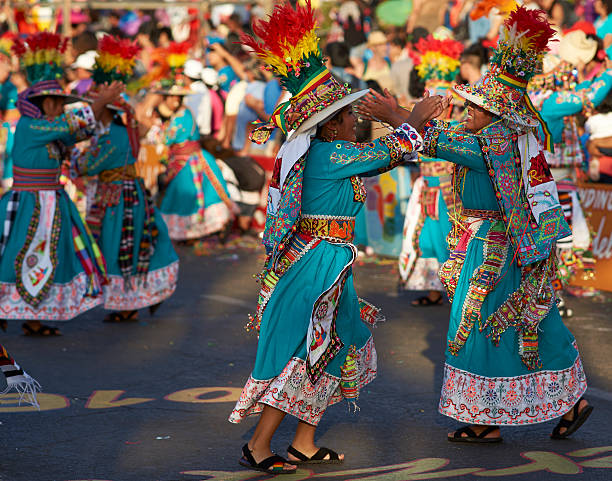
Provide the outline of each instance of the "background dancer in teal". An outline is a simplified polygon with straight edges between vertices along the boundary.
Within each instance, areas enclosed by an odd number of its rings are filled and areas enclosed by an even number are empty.
[[[452,164],[439,159],[426,159],[420,166],[421,176],[415,180],[407,208],[404,222],[402,250],[399,257],[399,269],[402,287],[407,290],[428,291],[427,294],[412,301],[413,307],[439,305],[443,303],[443,287],[438,275],[439,268],[448,258],[450,253],[446,239],[451,229],[451,222],[449,215],[454,216],[460,204],[453,194],[451,180]],[[420,55],[416,70],[426,90],[431,94],[446,96],[459,71],[460,65],[459,59],[464,46],[451,38],[440,40],[430,36],[419,40],[415,47]],[[454,106],[450,106],[441,116],[443,120],[450,120]]]
[[[276,6],[270,19],[254,23],[253,32],[263,39],[263,44],[252,38],[243,39],[294,95],[290,101],[278,106],[270,121],[253,132],[251,140],[266,141],[276,126],[290,135],[278,153],[269,192],[264,244],[269,254],[260,279],[262,284],[256,314],[249,326],[260,331],[254,368],[229,419],[236,424],[252,414],[262,413],[251,439],[243,446],[240,464],[251,469],[280,474],[294,472],[299,463],[340,463],[345,455],[315,445],[316,427],[328,406],[345,399],[355,404],[361,389],[375,378],[377,367],[375,346],[368,327],[383,319],[378,309],[357,297],[353,284],[352,265],[358,253],[353,243],[356,216],[367,198],[361,176],[376,175],[399,165],[421,148],[421,139],[415,128],[441,112],[443,97],[431,97],[416,106],[408,123],[385,106],[377,106],[369,114],[394,126],[393,132],[371,143],[356,144],[355,119],[351,104],[365,95],[367,91],[351,93],[348,87],[337,82],[325,67],[318,43],[310,2],[303,7]],[[272,453],[270,446],[273,435],[287,412],[299,419],[295,437],[287,450],[289,461]],[[288,43],[286,36],[290,31],[296,45]]]
[[[447,435],[450,442],[501,442],[500,425],[528,425],[562,417],[550,436],[555,439],[565,438],[577,430],[593,409],[582,396],[588,387],[575,339],[563,323],[556,305],[553,286],[556,265],[554,252],[556,241],[569,234],[555,184],[536,136],[540,126],[547,132],[546,126],[526,95],[527,84],[541,61],[553,32],[542,11],[516,7],[504,24],[490,70],[476,86],[456,86],[455,91],[467,100],[468,116],[465,123],[454,128],[443,122],[434,121],[427,126],[423,135],[425,155],[443,158],[456,164],[453,187],[461,198],[463,209],[461,222],[456,225],[450,241],[453,251],[439,273],[452,302],[444,375],[439,412],[469,425]],[[543,142],[550,149],[550,139],[546,135]]]
[[[102,115],[96,133],[89,146],[82,152],[76,149],[73,153],[76,169],[79,175],[98,176],[95,194],[86,219],[100,247],[106,263],[109,282],[104,288],[104,307],[114,311],[105,318],[105,322],[134,321],[138,319],[138,309],[148,307],[153,314],[158,306],[174,292],[178,277],[178,259],[168,235],[167,228],[144,185],[142,178],[138,177],[134,165],[138,156],[139,143],[137,126],[131,106],[124,101],[107,106]],[[93,75],[96,88],[112,81],[119,81],[125,84],[129,80],[139,47],[128,40],[116,40],[109,35],[101,39]],[[127,121],[128,127],[122,122],[122,113]]]
[[[124,87],[119,83],[104,88],[92,106],[64,112],[64,105],[70,98],[65,95],[56,79],[62,75],[61,60],[67,42],[56,35],[39,32],[24,42],[16,41],[14,50],[21,58],[22,65],[32,86],[20,94],[17,106],[21,114],[15,133],[13,187],[0,199],[0,223],[2,230],[0,241],[0,319],[24,319],[23,330],[28,335],[57,335],[57,329],[42,325],[40,321],[62,321],[71,319],[102,302],[102,286],[106,281],[106,269],[99,250],[76,208],[65,192],[59,181],[61,164],[68,154],[66,147],[90,136],[107,103],[114,102]]]
[[[174,240],[190,241],[222,231],[232,220],[237,208],[229,196],[226,183],[214,157],[201,147],[199,129],[194,119],[194,115],[183,103],[184,96],[193,93],[184,84],[183,66],[187,58],[188,47],[181,44],[172,44],[167,55],[170,66],[171,78],[162,81],[162,88],[158,92],[165,96],[159,110],[167,113],[168,119],[165,125],[165,143],[168,148],[167,170],[164,176],[165,187],[160,209],[169,231],[170,238]]]

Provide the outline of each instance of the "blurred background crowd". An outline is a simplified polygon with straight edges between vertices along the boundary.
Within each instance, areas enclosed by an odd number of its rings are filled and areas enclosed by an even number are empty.
[[[203,147],[221,161],[229,190],[235,189],[251,205],[263,205],[265,174],[282,140],[281,134],[263,146],[252,144],[248,137],[254,121],[267,121],[277,105],[288,98],[276,79],[238,43],[242,32],[249,32],[253,20],[264,18],[274,5],[271,1],[218,3],[160,1],[157,9],[120,8],[123,2],[26,2],[4,1],[0,16],[0,111],[3,124],[4,187],[11,175],[10,141],[6,136],[18,115],[15,105],[18,93],[28,86],[8,45],[15,36],[45,30],[67,33],[72,38],[66,57],[65,85],[68,90],[85,96],[91,85],[98,41],[104,34],[135,39],[142,48],[135,71],[136,79],[128,88],[129,100],[135,108],[143,144],[151,147],[144,150],[149,171],[143,173],[149,187],[155,191],[157,174],[154,158],[164,147],[160,141],[163,124],[171,115],[163,97],[146,88],[146,79],[155,69],[160,55],[180,43],[189,57],[184,66],[185,81],[192,93],[182,100],[196,119]],[[503,18],[496,8],[474,21],[470,16],[476,5],[473,0],[372,0],[318,0],[319,28],[330,69],[339,79],[357,89],[389,90],[402,105],[408,106],[423,95],[425,84],[414,68],[419,62],[418,42],[430,35],[441,40],[451,38],[464,44],[456,82],[476,83],[486,70]],[[560,42],[553,43],[553,50],[561,59],[571,63],[578,81],[593,79],[609,66],[612,53],[612,0],[532,0],[527,6],[544,10],[554,25]],[[609,93],[606,100],[590,111],[578,115],[579,134],[585,160],[579,174],[584,181],[612,183],[612,97]],[[359,121],[358,139],[364,141],[384,135],[387,131],[382,126]],[[240,226],[247,233],[258,213],[248,208]],[[115,8],[100,9],[106,4]],[[263,223],[261,207],[259,224]]]

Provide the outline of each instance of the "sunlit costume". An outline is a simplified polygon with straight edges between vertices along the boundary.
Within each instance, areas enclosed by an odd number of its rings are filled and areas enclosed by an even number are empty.
[[[46,32],[29,36],[24,43],[17,40],[14,47],[32,86],[20,94],[17,106],[21,114],[15,134],[13,177],[13,189],[3,195],[0,205],[0,318],[9,319],[62,321],[70,319],[102,303],[102,286],[106,281],[106,270],[103,258],[87,227],[59,181],[61,164],[68,156],[67,147],[92,135],[95,127],[95,120],[90,107],[69,111],[54,119],[44,117],[36,101],[47,96],[65,96],[57,80],[63,73],[61,62],[67,41]]]
[[[421,146],[420,135],[408,124],[373,142],[364,144],[315,138],[317,126],[368,92],[350,93],[349,89],[336,81],[325,67],[315,31],[313,13],[308,3],[306,7],[276,6],[269,21],[255,22],[252,30],[262,39],[261,43],[251,38],[244,39],[293,96],[290,101],[278,106],[269,123],[255,130],[251,139],[260,142],[266,141],[276,126],[290,135],[278,153],[269,192],[264,242],[268,255],[260,280],[262,285],[256,312],[248,326],[259,331],[257,355],[252,373],[229,419],[236,423],[270,405],[316,427],[328,406],[344,399],[356,401],[361,389],[375,378],[377,369],[376,353],[369,327],[382,319],[378,309],[357,297],[353,284],[352,265],[358,254],[353,242],[355,218],[367,198],[361,176],[379,174],[399,165],[407,153],[412,159]],[[291,43],[286,43],[286,34],[293,31]]]
[[[178,259],[168,235],[166,226],[135,168],[139,147],[138,127],[131,106],[123,100],[107,107],[114,112],[114,118],[108,126],[98,122],[96,134],[85,151],[73,151],[74,167],[79,175],[97,176],[97,182],[90,192],[92,201],[89,207],[86,219],[99,245],[107,264],[109,283],[104,288],[104,307],[116,311],[131,311],[130,315],[140,308],[156,306],[174,293],[178,276]],[[110,36],[104,36],[99,43],[99,52],[93,72],[93,79],[97,88],[105,83],[116,81],[127,83],[132,73],[133,64],[139,49],[136,45],[126,40],[119,41]],[[124,320],[117,312],[106,320]],[[120,117],[123,113],[127,121],[127,128]]]
[[[535,108],[539,110],[550,130],[554,147],[554,153],[546,152],[547,160],[558,186],[560,201],[564,209],[566,219],[572,230],[572,234],[557,243],[559,261],[558,278],[554,288],[561,290],[568,283],[572,276],[579,274],[589,277],[593,277],[595,260],[591,251],[591,236],[590,229],[581,206],[576,184],[577,170],[585,170],[585,158],[580,141],[577,115],[582,113],[588,116],[606,97],[612,87],[612,70],[608,69],[590,81],[578,82],[577,69],[569,63],[549,54],[544,59],[544,73],[535,76],[529,83],[528,92]]]
[[[588,386],[574,338],[560,319],[552,283],[556,277],[555,244],[570,233],[544,153],[537,138],[539,126],[544,124],[526,96],[527,83],[540,63],[552,31],[541,11],[518,7],[504,23],[490,70],[476,86],[456,86],[455,90],[459,95],[494,114],[498,120],[476,133],[435,121],[427,125],[424,136],[424,154],[444,158],[456,164],[453,179],[454,189],[461,198],[463,209],[462,221],[454,225],[450,239],[452,254],[439,273],[452,303],[439,412],[465,423],[491,425],[522,425],[542,422],[564,415],[577,403]],[[549,137],[545,136],[546,145],[550,148]]]
[[[214,157],[201,147],[199,131],[193,113],[184,105],[165,123],[164,143],[168,148],[165,179],[167,186],[164,191],[160,209],[168,228],[170,238],[174,240],[184,240],[195,239],[219,232],[231,221],[237,209],[229,196],[226,183]],[[166,96],[184,96],[193,93],[184,84],[183,66],[187,58],[188,44],[172,44],[169,48],[167,59],[170,66],[170,78],[162,80],[161,87],[158,92]]]
[[[450,211],[454,213],[460,205],[453,195],[451,180],[452,164],[440,159],[427,159],[420,166],[421,175],[414,183],[404,222],[402,250],[399,257],[399,270],[403,288],[407,290],[429,290],[442,292],[444,288],[439,279],[438,272],[442,264],[447,260],[450,253],[446,240],[451,228]],[[438,40],[430,36],[419,40],[415,47],[421,56],[416,67],[419,77],[425,81],[425,88],[432,94],[445,96],[450,88],[459,71],[460,64],[459,60],[463,47],[461,43],[451,39]],[[427,297],[419,298],[420,305],[428,305],[432,303]],[[446,115],[446,120],[450,119],[450,110]]]

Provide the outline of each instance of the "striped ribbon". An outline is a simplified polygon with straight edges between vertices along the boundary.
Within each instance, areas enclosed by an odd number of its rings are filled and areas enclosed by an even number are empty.
[[[60,173],[60,169],[26,169],[15,166],[13,166],[13,184],[12,189],[16,191],[58,190],[62,188],[62,186],[59,181]]]

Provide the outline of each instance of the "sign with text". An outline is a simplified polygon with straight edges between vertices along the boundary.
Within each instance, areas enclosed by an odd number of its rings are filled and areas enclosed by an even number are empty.
[[[574,279],[571,284],[587,287],[594,287],[601,290],[612,291],[612,184],[579,183],[578,186],[582,207],[594,234],[592,249],[596,261],[595,268],[595,276],[593,280]]]

